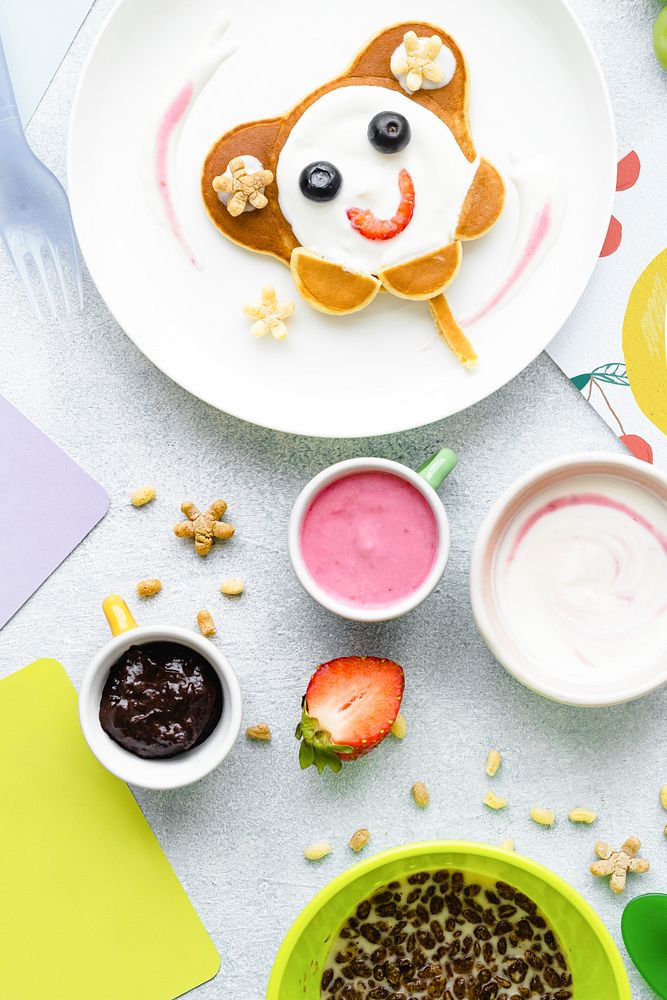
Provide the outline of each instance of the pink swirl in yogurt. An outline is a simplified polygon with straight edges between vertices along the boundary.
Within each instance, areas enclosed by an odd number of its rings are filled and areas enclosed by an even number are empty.
[[[575,678],[582,669],[600,672],[602,677],[629,673],[635,676],[651,671],[667,657],[667,502],[633,481],[605,475],[580,477],[569,486],[549,486],[525,502],[506,529],[495,560],[494,587],[500,612],[516,644],[528,655],[536,671]]]
[[[560,497],[547,503],[528,518],[517,534],[512,549],[507,557],[509,563],[513,560],[520,544],[531,529],[544,517],[566,507],[588,505],[611,508],[626,515],[654,536],[661,546],[663,550],[667,555],[667,537],[642,515],[631,507],[606,495],[597,493],[583,493]]]

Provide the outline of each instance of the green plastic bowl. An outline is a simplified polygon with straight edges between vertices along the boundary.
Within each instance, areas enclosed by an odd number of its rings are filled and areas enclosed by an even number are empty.
[[[383,852],[352,867],[335,878],[305,907],[288,932],[275,959],[266,994],[266,1000],[320,1000],[320,979],[332,940],[345,920],[362,900],[383,884],[418,870],[450,867],[507,882],[525,893],[535,901],[551,924],[572,969],[575,1000],[631,1000],[630,986],[620,954],[601,919],[583,897],[558,876],[535,862],[499,848],[467,842],[434,841],[408,845]]]

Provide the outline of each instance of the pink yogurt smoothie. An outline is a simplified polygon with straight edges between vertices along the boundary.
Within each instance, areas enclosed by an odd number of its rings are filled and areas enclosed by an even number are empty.
[[[301,553],[311,577],[326,592],[344,603],[360,607],[387,606],[413,594],[426,580],[436,560],[439,544],[439,532],[435,515],[425,497],[408,481],[391,473],[370,471],[350,474],[330,483],[315,497],[304,516],[301,529]]]

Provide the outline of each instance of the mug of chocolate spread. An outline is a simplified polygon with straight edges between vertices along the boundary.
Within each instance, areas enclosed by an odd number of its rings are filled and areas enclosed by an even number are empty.
[[[138,626],[122,597],[113,594],[105,599],[102,606],[113,636],[92,661],[84,677],[79,698],[79,714],[82,731],[93,753],[108,770],[131,784],[150,789],[169,789],[192,784],[216,768],[231,750],[241,726],[242,704],[239,682],[229,662],[210,641],[190,631],[172,626]]]

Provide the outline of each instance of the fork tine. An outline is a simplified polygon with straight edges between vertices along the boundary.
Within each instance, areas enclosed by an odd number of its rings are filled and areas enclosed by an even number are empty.
[[[62,249],[71,266],[72,274],[77,294],[79,311],[83,310],[83,298],[82,277],[80,263],[80,255],[76,236],[73,225],[70,218],[69,223],[69,239],[66,245],[63,241]]]
[[[57,276],[64,302],[67,316],[71,316],[72,309],[70,297],[67,286],[60,256],[58,249],[51,240],[47,240],[48,247],[53,265]]]
[[[78,296],[79,311],[83,310],[84,301],[83,296],[82,278],[79,253],[76,242],[74,242],[71,249],[72,265],[72,269]]]
[[[44,294],[49,304],[52,318],[57,320],[57,310],[51,287],[46,270],[44,255],[45,249],[48,254],[48,248],[45,246],[37,249],[33,255],[34,262],[41,280]]]
[[[35,295],[31,277],[28,271],[25,258],[25,251],[21,256],[17,256],[12,249],[8,241],[5,245],[17,275],[21,281],[23,285],[28,298],[38,319],[43,322],[44,316],[41,307]]]

